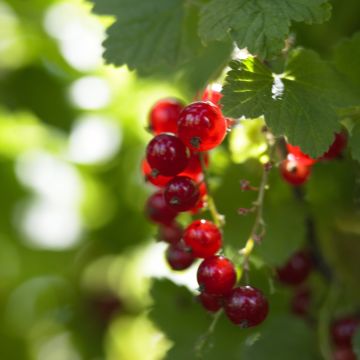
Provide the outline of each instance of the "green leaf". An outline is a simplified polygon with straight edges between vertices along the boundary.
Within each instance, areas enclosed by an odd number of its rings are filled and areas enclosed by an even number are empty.
[[[326,21],[330,16],[330,7],[327,0],[278,0],[274,1],[262,0],[255,1],[251,0],[211,0],[203,9],[201,13],[201,18],[199,26],[199,32],[204,41],[218,40],[222,40],[228,37],[235,41],[239,48],[243,48],[247,47],[250,52],[263,58],[267,58],[279,52],[284,46],[286,37],[289,33],[291,22],[295,21],[299,22],[304,21],[308,23],[320,23]]]
[[[358,121],[353,128],[351,132],[350,143],[350,147],[352,152],[352,156],[355,160],[360,161],[360,124]]]
[[[264,114],[266,123],[276,135],[285,135],[292,144],[300,146],[304,152],[313,157],[321,156],[332,143],[334,134],[340,127],[335,107],[355,105],[358,100],[348,86],[345,80],[328,64],[320,59],[316,53],[309,50],[297,49],[290,54],[284,74],[278,75],[274,74],[257,59],[253,57],[248,58],[242,62],[234,61],[230,63],[231,69],[227,75],[226,82],[223,90],[224,96],[222,101],[226,115],[233,117],[245,116],[251,118],[256,118]]]
[[[94,11],[100,14],[114,15],[117,21],[107,30],[108,38],[104,41],[105,51],[104,56],[107,62],[112,63],[119,66],[124,64],[128,65],[130,69],[141,68],[154,68],[162,64],[171,64],[177,61],[179,47],[181,42],[181,33],[184,16],[183,0],[139,0],[134,4],[134,0],[92,0],[95,4]]]
[[[154,306],[150,314],[151,318],[169,338],[173,342],[173,346],[167,354],[166,359],[173,360],[196,359],[196,353],[195,349],[199,339],[201,339],[208,329],[212,321],[212,316],[207,313],[195,300],[193,295],[185,287],[179,287],[167,280],[155,281],[152,291],[154,301]],[[233,325],[226,319],[225,315],[222,314],[215,328],[213,335],[209,337],[207,342],[202,352],[203,358],[207,360],[217,360],[224,356],[230,359],[239,358],[241,353],[242,343],[246,337],[253,333],[252,329],[244,331]]]
[[[247,360],[262,360],[266,359],[287,360],[301,360],[306,359],[310,360],[319,359],[314,344],[314,335],[310,332],[308,327],[303,320],[295,318],[289,315],[281,315],[283,316],[274,317],[265,322],[261,336],[254,346],[245,347],[242,359]]]

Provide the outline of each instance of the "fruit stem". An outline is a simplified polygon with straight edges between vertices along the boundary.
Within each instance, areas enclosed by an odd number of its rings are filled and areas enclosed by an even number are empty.
[[[206,345],[208,341],[210,336],[213,334],[217,324],[223,312],[223,310],[219,310],[213,317],[213,319],[209,327],[205,333],[199,338],[195,346],[195,350],[197,358],[202,359],[203,357],[203,350]]]
[[[220,227],[224,226],[225,223],[225,219],[223,215],[218,212],[213,196],[211,195],[209,183],[208,178],[209,177],[206,166],[205,160],[204,153],[200,152],[199,155],[202,170],[204,177],[204,182],[206,187],[207,195],[207,206],[210,213],[216,226]]]
[[[243,258],[242,263],[242,273],[245,277],[245,281],[248,282],[249,263],[249,259],[252,252],[255,246],[255,244],[260,242],[265,234],[265,222],[263,216],[263,209],[266,189],[268,188],[269,173],[272,166],[272,159],[274,155],[275,149],[275,140],[271,134],[268,134],[269,154],[270,161],[263,165],[263,172],[260,185],[259,186],[257,199],[254,201],[252,210],[255,212],[255,220],[248,239],[243,248],[239,251]]]

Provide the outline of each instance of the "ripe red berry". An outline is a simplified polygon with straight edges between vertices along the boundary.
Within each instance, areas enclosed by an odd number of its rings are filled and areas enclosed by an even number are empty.
[[[202,305],[207,311],[212,312],[216,312],[222,307],[223,297],[218,295],[210,294],[203,292],[201,292],[198,297],[199,300]]]
[[[174,222],[173,223],[166,225],[160,225],[159,230],[158,236],[159,240],[164,241],[170,244],[175,244],[179,242],[182,239],[183,235],[183,229],[178,223]]]
[[[336,349],[335,350],[333,360],[356,360],[357,358],[354,352],[351,347],[341,347]]]
[[[180,270],[184,270],[191,266],[194,260],[194,258],[192,254],[184,249],[184,248],[177,244],[177,245],[172,244],[167,248],[165,256],[168,263],[171,268],[178,271]]]
[[[289,158],[282,161],[280,165],[280,170],[283,178],[289,183],[293,185],[298,186],[304,184],[308,179],[311,173],[311,167],[305,164],[303,160],[299,158],[297,159],[289,159]]]
[[[179,212],[182,211],[187,211],[191,209],[198,202],[200,194],[199,189],[197,185],[193,180],[188,177],[182,176],[178,176],[174,178],[166,185],[164,194],[166,203],[171,208]]]
[[[160,175],[154,176],[154,175],[150,166],[146,159],[145,158],[142,162],[142,170],[145,180],[158,187],[164,187],[172,178],[172,177]]]
[[[219,103],[223,95],[221,93],[221,85],[215,84],[213,86],[209,86],[206,88],[204,92],[201,100],[204,101],[209,101],[216,105],[219,105]]]
[[[198,283],[202,291],[211,294],[223,295],[229,293],[235,284],[236,282],[236,272],[234,266],[232,262],[226,258],[222,256],[213,256],[203,260],[198,269],[197,276]]]
[[[331,328],[331,334],[333,342],[336,346],[343,347],[351,347],[352,338],[358,327],[360,323],[360,319],[356,317],[352,316],[342,318],[338,319],[332,323]]]
[[[205,220],[195,220],[185,229],[184,236],[184,241],[187,246],[191,249],[194,256],[201,258],[205,258],[209,257],[213,255],[221,248],[222,242],[222,235],[219,229],[216,225],[209,221]]]
[[[147,146],[146,155],[147,160],[154,173],[153,175],[175,176],[185,169],[188,163],[187,149],[183,143],[177,136],[169,134],[160,134],[153,138]]]
[[[344,132],[339,132],[341,133],[336,133],[334,136],[334,140],[332,144],[325,154],[321,157],[321,159],[330,160],[338,157],[342,152],[345,148],[347,144],[347,134]]]
[[[175,133],[177,132],[177,123],[180,113],[184,107],[182,103],[178,100],[169,98],[170,99],[163,99],[156,102],[152,108],[149,115],[149,127],[152,132],[156,135],[166,132]]]
[[[309,289],[307,288],[302,288],[295,290],[295,291],[291,300],[291,310],[293,314],[300,316],[305,316],[308,314],[310,306],[311,298],[311,293]]]
[[[229,295],[224,298],[224,310],[229,319],[235,324],[243,328],[253,327],[263,322],[267,316],[269,308],[267,300],[260,290],[249,286],[241,286],[233,289]]]
[[[168,207],[165,201],[164,195],[162,191],[158,191],[150,196],[146,204],[145,209],[145,213],[150,220],[157,223],[164,224],[171,224],[178,213],[174,210]]]
[[[298,146],[294,146],[288,143],[286,145],[288,153],[289,153],[288,157],[290,160],[295,158],[296,159],[300,159],[302,162],[303,163],[309,166],[310,166],[316,163],[318,159],[314,159],[312,158],[308,155],[302,152],[301,148]]]
[[[180,115],[178,122],[178,135],[189,148],[194,151],[204,151],[209,150],[221,144],[226,134],[227,126],[226,120],[223,116],[219,107],[210,102],[195,102],[184,108]]]
[[[290,285],[298,285],[304,281],[309,275],[313,265],[310,255],[305,251],[299,251],[294,254],[290,258],[285,265],[277,269],[277,274],[279,281],[285,284]]]

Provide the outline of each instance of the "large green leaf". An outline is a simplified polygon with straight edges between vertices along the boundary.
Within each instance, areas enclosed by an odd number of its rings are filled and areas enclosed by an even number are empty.
[[[116,65],[120,65],[127,64],[131,69],[144,67],[151,68],[157,67],[162,64],[170,64],[176,62],[181,41],[181,35],[184,13],[183,0],[175,0],[171,1],[165,0],[139,0],[135,2],[132,0],[94,0],[95,5],[94,11],[100,14],[115,15],[116,21],[108,30],[108,37],[104,44],[106,50],[104,56],[107,61]]]
[[[270,69],[260,62],[257,58],[251,57],[243,61],[234,61],[230,64],[232,69],[228,73],[223,91],[224,95],[223,101],[225,113],[229,116],[236,117],[244,116],[254,118],[265,114],[265,121],[275,135],[285,135],[292,144],[300,146],[304,152],[314,157],[322,155],[332,143],[334,134],[340,127],[335,109],[342,106],[349,106],[356,104],[358,100],[345,80],[328,64],[320,59],[316,53],[310,50],[296,49],[290,55],[284,73],[280,75],[273,74]]]
[[[250,0],[211,0],[203,9],[201,15],[201,20],[199,26],[199,32],[204,41],[217,40],[221,40],[230,36],[236,43],[240,49],[247,47],[251,53],[258,55],[262,58],[267,58],[279,52],[284,46],[289,30],[292,21],[304,21],[308,23],[320,23],[326,20],[330,17],[330,7],[327,0],[260,0],[256,1]]]

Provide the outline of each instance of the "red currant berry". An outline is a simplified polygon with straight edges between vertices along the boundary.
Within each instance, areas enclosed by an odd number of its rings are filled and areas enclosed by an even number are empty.
[[[277,276],[280,282],[289,285],[298,285],[304,281],[309,275],[313,265],[310,255],[305,251],[299,251],[292,255],[292,256],[285,265],[277,269]]]
[[[159,233],[158,236],[159,240],[164,241],[170,244],[175,244],[179,242],[182,239],[183,235],[183,229],[178,223],[174,222],[168,225],[160,225],[159,229]]]
[[[183,176],[187,176],[194,180],[194,181],[199,182],[203,180],[203,173],[200,158],[200,154],[198,153],[191,153],[188,163],[188,164],[184,171],[180,174],[179,175]],[[208,152],[203,153],[205,165],[207,168],[209,161]]]
[[[189,225],[185,230],[184,235],[184,241],[187,246],[191,249],[194,256],[200,258],[206,258],[212,256],[221,248],[222,242],[222,235],[219,229],[216,225],[209,221],[205,220],[196,220]]]
[[[286,181],[292,185],[297,186],[304,184],[308,179],[311,173],[311,168],[307,165],[300,159],[289,159],[289,158],[282,161],[280,165],[280,169],[282,176]]]
[[[250,286],[241,286],[243,287],[234,288],[228,296],[224,300],[224,310],[229,319],[235,324],[243,328],[249,328],[258,325],[264,321],[267,316],[269,308],[267,300],[260,290],[257,289]]]
[[[222,296],[212,294],[204,293],[206,292],[201,292],[198,297],[199,300],[202,305],[207,311],[212,312],[217,312],[222,306],[223,299]]]
[[[152,108],[149,115],[149,125],[150,129],[153,133],[157,135],[164,132],[177,133],[177,123],[180,113],[184,106],[179,100],[175,99],[163,99],[156,102]]]
[[[316,163],[318,159],[314,159],[312,158],[308,155],[302,152],[301,148],[298,146],[294,146],[288,143],[286,145],[288,153],[289,153],[288,157],[290,160],[297,159],[298,159],[303,163],[309,166],[310,166]]]
[[[184,249],[184,248],[178,245],[173,245],[172,243],[167,249],[165,254],[167,262],[172,269],[175,270],[179,271],[180,270],[184,270],[188,268],[193,264],[194,258],[192,254]]]
[[[234,266],[232,262],[226,258],[221,256],[213,256],[203,260],[198,269],[197,276],[197,280],[201,290],[207,293],[211,294],[224,295],[230,292],[236,282],[236,272]]]
[[[169,207],[179,212],[182,211],[187,211],[194,207],[198,201],[200,195],[198,187],[194,181],[188,177],[182,176],[177,176],[170,181],[165,188],[165,192],[164,193],[166,202]]]
[[[333,360],[356,360],[357,358],[354,352],[351,347],[340,347],[342,348],[338,348],[335,350]]]
[[[175,176],[185,169],[188,163],[187,149],[183,143],[177,136],[169,134],[160,134],[153,138],[148,145],[146,150],[147,156],[147,160],[152,169],[154,175]]]
[[[145,212],[147,216],[151,221],[162,224],[171,224],[178,213],[174,210],[168,207],[165,201],[164,195],[162,191],[158,191],[149,197],[145,207]]]
[[[334,136],[335,138],[332,144],[325,154],[320,158],[326,160],[331,160],[337,158],[342,152],[345,148],[347,144],[347,134],[344,132],[339,132],[341,133],[336,133]]]
[[[294,292],[293,296],[291,300],[291,310],[293,314],[300,316],[305,316],[308,314],[310,306],[311,298],[311,293],[309,289],[307,288],[300,288]]]
[[[209,150],[221,144],[226,134],[227,128],[227,123],[220,110],[219,107],[209,102],[195,102],[184,108],[180,115],[178,122],[178,135],[189,148],[194,151],[204,151]]]
[[[209,101],[216,105],[219,105],[219,103],[223,95],[221,93],[221,85],[217,84],[212,85],[214,86],[208,86],[205,90],[204,92],[201,100],[204,101]]]
[[[352,342],[352,338],[358,327],[360,323],[360,319],[356,317],[352,316],[348,316],[337,320],[332,323],[331,328],[331,333],[332,339],[334,344],[340,347],[351,347]]]
[[[151,168],[149,164],[145,158],[142,162],[142,170],[145,180],[158,187],[163,187],[173,178],[171,177],[160,175],[154,176]]]

